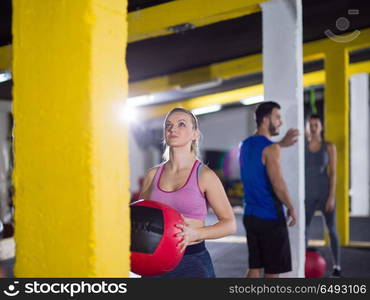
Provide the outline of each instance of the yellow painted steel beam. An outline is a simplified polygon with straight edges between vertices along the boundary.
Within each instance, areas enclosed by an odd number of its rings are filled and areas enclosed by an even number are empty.
[[[136,82],[130,83],[129,88],[130,97],[134,97],[139,95],[155,93],[174,89],[180,87],[216,79],[219,78],[225,80],[248,74],[257,73],[262,71],[262,54],[256,54],[248,56],[210,65],[209,66],[193,69],[188,71],[175,73],[167,76],[162,76]],[[305,60],[318,59],[325,57],[322,55],[313,56],[309,54]]]
[[[130,83],[129,88],[130,97],[175,89],[181,85],[190,85],[196,83],[212,80],[217,78],[228,79],[239,76],[263,71],[262,70],[262,54],[256,54],[223,62],[200,68],[193,69],[185,72],[180,72],[166,76],[158,77],[136,82]],[[304,62],[321,59],[325,58],[325,52],[343,48],[354,49],[370,47],[370,28],[361,30],[361,34],[355,40],[345,43],[334,42],[328,38],[316,41],[305,43],[303,47]]]
[[[346,247],[359,248],[369,249],[370,247],[370,242],[364,241],[350,241]],[[328,245],[328,242],[324,240],[309,240],[308,243],[309,246],[318,247],[320,247]]]
[[[160,104],[146,108],[137,108],[140,112],[141,118],[152,118],[161,116],[166,114],[169,109],[180,106],[191,108],[197,108],[206,105],[231,103],[238,102],[241,98],[259,95],[263,93],[263,87],[262,83],[257,85],[251,86],[226,92],[197,97],[192,99],[188,99],[168,104]],[[315,85],[325,84],[326,77],[324,69],[316,72],[305,73],[303,77],[303,83],[304,87]],[[348,76],[359,73],[370,73],[370,61],[366,61],[364,62],[354,63],[349,65],[348,70]],[[199,105],[195,104],[199,100]],[[189,106],[188,101],[192,104]],[[205,101],[202,99],[208,99]]]
[[[183,107],[187,109],[192,109],[215,104],[224,104],[236,102],[242,99],[254,96],[263,94],[263,85],[261,84],[243,88],[230,91],[202,96],[182,101],[159,105],[141,108],[137,108],[140,118],[144,119],[151,118],[160,117],[167,113],[170,109],[177,107]]]
[[[255,85],[230,91],[193,98],[167,104],[160,104],[148,107],[149,108],[137,108],[140,113],[140,117],[144,119],[158,117],[165,115],[172,108],[180,106],[191,109],[214,104],[224,104],[237,102],[246,97],[250,97],[263,94],[263,85],[261,84]],[[305,73],[303,77],[303,83],[304,87],[308,87],[308,86],[325,84],[326,77],[324,69],[316,72]],[[349,76],[354,74],[366,72],[370,74],[370,60],[349,65],[348,72]]]
[[[358,31],[360,32],[358,36],[352,40],[349,37],[347,42],[342,43],[344,48],[345,48],[349,51],[357,50],[359,49],[366,48],[370,47],[370,28],[366,28],[368,29],[362,29]],[[346,35],[341,35],[342,37]]]
[[[323,58],[326,53],[331,52],[342,49],[346,49],[349,51],[370,47],[370,27],[365,29],[361,29],[360,33],[356,38],[352,38],[347,34],[338,35],[337,37],[341,39],[334,40],[336,38],[326,38],[304,44],[304,57],[312,56],[313,57],[319,57]]]
[[[15,276],[23,277],[128,277],[130,268],[130,237],[128,143],[127,125],[120,123],[119,108],[126,97],[128,88],[128,78],[125,65],[125,52],[127,41],[126,0],[102,0],[57,1],[53,0],[35,1],[13,0],[13,61],[14,89],[13,110],[15,122],[15,169],[13,175],[15,187],[15,231],[16,253]],[[64,41],[68,35],[68,44]]]
[[[180,86],[184,86],[219,78],[226,80],[235,77],[243,75],[247,73],[254,73],[261,72],[262,68],[262,54],[258,54],[236,59],[235,59],[222,63],[213,64],[209,66],[194,69],[169,75],[141,81],[130,83],[129,88],[130,97],[138,96],[138,95],[154,93],[174,89]]]
[[[355,74],[364,73],[370,73],[370,61],[366,61],[362,62],[359,62],[350,64],[349,67],[349,76],[351,76]]]
[[[6,45],[8,46],[4,46],[0,47],[0,70],[11,70],[12,62],[12,46],[10,45]]]
[[[202,96],[175,102],[165,104],[161,104],[148,107],[138,108],[137,109],[141,118],[144,119],[151,118],[160,117],[164,115],[173,108],[178,107],[183,107],[188,109],[192,109],[215,104],[227,104],[237,102],[244,98],[246,98],[259,95],[263,95],[263,84],[259,84],[247,87],[219,93]],[[318,71],[310,73],[304,75],[304,86],[323,84],[325,80],[325,76],[324,71]]]
[[[337,180],[336,191],[337,223],[338,233],[341,245],[348,245],[349,241],[349,141],[349,70],[348,72],[349,58],[348,51],[345,47],[326,52],[325,63],[326,80],[325,91],[325,138],[329,141],[335,143],[337,150]]]
[[[239,17],[261,11],[259,4],[267,0],[242,0],[224,1],[202,0],[200,5],[200,0],[178,0],[151,7],[137,11],[128,14],[128,19],[129,25],[128,29],[129,33],[129,42],[134,42],[154,37],[172,34],[175,32],[168,28],[179,25],[188,23],[196,27],[199,27],[222,21]]]
[[[309,240],[308,242],[308,246],[313,247],[321,247],[326,245],[326,244],[325,240]]]
[[[303,79],[303,83],[304,87],[323,84],[325,83],[325,72],[321,70],[322,71],[317,71],[304,74]]]
[[[350,241],[347,246],[349,247],[360,248],[370,248],[370,242],[366,241]]]

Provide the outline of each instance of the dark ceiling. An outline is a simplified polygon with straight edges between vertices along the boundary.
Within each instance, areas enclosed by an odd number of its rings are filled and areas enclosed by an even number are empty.
[[[191,69],[244,56],[261,52],[262,46],[262,17],[261,12],[246,16],[221,22],[175,34],[140,41],[129,44],[127,50],[127,65],[131,82]],[[304,42],[325,38],[325,30],[330,29],[336,34],[342,34],[357,29],[370,28],[370,1],[358,0],[302,0],[303,6],[303,38]],[[6,45],[11,43],[11,0],[0,0],[0,45]],[[167,2],[169,0],[129,0],[128,8],[130,12]],[[345,17],[349,22],[349,27],[341,32],[336,26],[336,21],[341,17]],[[10,96],[9,83],[2,83],[0,87],[0,97]],[[349,15],[347,10],[354,9],[359,11],[359,15]],[[369,59],[369,54],[362,54],[363,59]]]
[[[153,6],[159,5],[164,3],[174,1],[172,0],[128,0],[128,12],[130,12],[147,8]]]
[[[136,81],[196,68],[218,62],[261,52],[262,48],[262,19],[261,12],[239,18],[225,21],[190,30],[181,34],[170,35],[141,41],[129,44],[127,50],[127,64],[131,81]],[[336,34],[342,34],[346,32],[351,32],[356,29],[370,28],[370,1],[358,0],[303,0],[303,42],[325,38],[325,30],[330,29]],[[336,28],[336,20],[341,17],[346,17],[350,23],[347,30],[341,31]],[[348,9],[359,9],[359,15],[348,15]]]
[[[11,44],[11,19],[12,15],[11,14],[12,10],[11,5],[11,0],[1,0],[0,3],[0,46]]]

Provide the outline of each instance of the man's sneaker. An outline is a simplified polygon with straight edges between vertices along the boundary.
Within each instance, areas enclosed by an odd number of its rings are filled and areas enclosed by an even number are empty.
[[[330,277],[333,278],[341,278],[342,276],[341,277],[341,273],[340,269],[336,268],[334,268]]]

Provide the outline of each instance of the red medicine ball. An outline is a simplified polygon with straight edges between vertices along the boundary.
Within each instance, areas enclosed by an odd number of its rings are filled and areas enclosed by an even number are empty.
[[[174,225],[179,224],[185,224],[182,216],[174,209],[164,204],[155,201],[145,200],[140,200],[131,204],[131,271],[142,276],[150,276],[161,275],[174,269],[182,259],[183,254],[176,246],[183,238],[175,236],[178,233],[182,230]]]
[[[306,251],[305,270],[305,277],[308,278],[316,278],[321,277],[325,274],[326,268],[326,262],[324,258],[320,255],[320,253],[315,250],[308,250]]]

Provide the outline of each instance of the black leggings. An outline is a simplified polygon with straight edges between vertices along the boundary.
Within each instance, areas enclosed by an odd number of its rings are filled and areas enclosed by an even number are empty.
[[[209,253],[205,246],[205,241],[197,244],[188,246],[185,251],[183,258],[175,269],[167,273],[160,275],[151,277],[155,278],[212,278],[216,277],[215,274],[213,264]]]
[[[306,246],[307,248],[309,228],[313,217],[316,210],[320,210],[325,220],[326,226],[329,232],[330,242],[331,251],[333,256],[333,262],[335,265],[339,265],[340,259],[340,250],[337,232],[336,227],[336,210],[329,212],[325,211],[326,199],[318,199],[306,198],[305,204],[306,218]]]

